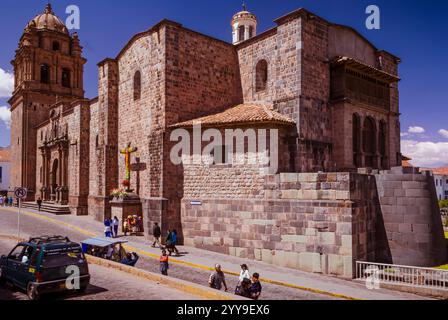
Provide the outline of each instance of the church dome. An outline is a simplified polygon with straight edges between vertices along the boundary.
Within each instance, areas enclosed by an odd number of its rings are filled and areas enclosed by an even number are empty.
[[[231,21],[232,31],[232,39],[233,44],[237,44],[253,37],[256,35],[257,21],[256,16],[247,10],[245,3],[243,3],[243,10],[238,12],[233,16]]]
[[[27,28],[31,28],[34,27],[39,30],[47,30],[59,32],[69,34],[68,30],[64,23],[55,15],[52,9],[51,4],[47,4],[45,10],[42,14],[38,15],[34,18],[27,24]]]
[[[232,22],[242,19],[245,19],[257,21],[257,19],[255,15],[250,12],[246,10],[244,10],[235,14],[232,19]]]

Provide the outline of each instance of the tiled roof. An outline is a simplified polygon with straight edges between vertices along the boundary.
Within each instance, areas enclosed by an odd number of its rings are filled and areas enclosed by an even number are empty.
[[[0,162],[9,162],[11,161],[10,148],[0,148]]]
[[[409,160],[403,160],[402,163],[402,167],[413,167],[413,165],[411,164]]]
[[[441,175],[448,175],[448,167],[443,167],[445,168],[440,168],[432,169],[430,170],[434,173],[432,174]]]
[[[433,174],[438,175],[448,175],[448,167],[444,167],[440,168],[420,168],[420,171],[431,171]]]
[[[269,106],[253,103],[255,104],[241,104],[228,109],[223,112],[180,123],[171,126],[172,128],[187,127],[192,127],[193,123],[200,122],[202,126],[211,126],[215,125],[217,126],[241,124],[262,123],[269,123],[285,125],[293,125],[296,123],[292,119],[275,111]]]

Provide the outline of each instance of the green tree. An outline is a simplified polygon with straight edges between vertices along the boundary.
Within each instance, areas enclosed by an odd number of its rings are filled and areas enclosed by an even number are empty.
[[[442,208],[448,208],[448,200],[440,200],[439,203],[439,207]]]

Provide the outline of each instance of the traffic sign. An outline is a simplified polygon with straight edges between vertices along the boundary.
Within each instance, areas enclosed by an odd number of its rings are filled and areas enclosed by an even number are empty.
[[[18,187],[20,188],[16,188],[14,192],[16,198],[21,199],[25,199],[27,196],[27,189],[22,187]]]

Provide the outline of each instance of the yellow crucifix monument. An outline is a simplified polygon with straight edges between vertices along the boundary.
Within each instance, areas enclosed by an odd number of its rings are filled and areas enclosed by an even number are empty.
[[[130,187],[131,169],[131,157],[132,153],[134,153],[139,149],[135,147],[131,147],[131,143],[128,143],[127,147],[119,152],[125,156],[125,180],[122,184],[127,187],[128,191]]]

